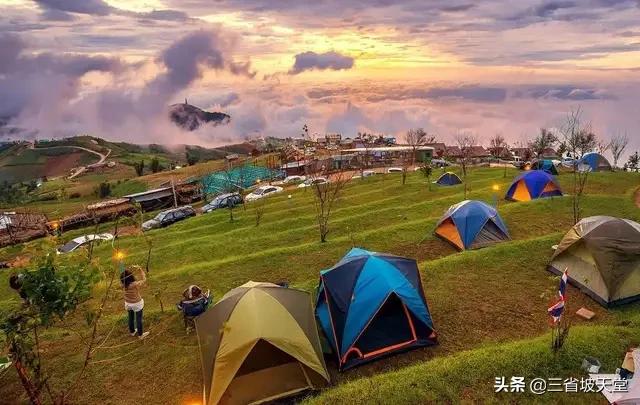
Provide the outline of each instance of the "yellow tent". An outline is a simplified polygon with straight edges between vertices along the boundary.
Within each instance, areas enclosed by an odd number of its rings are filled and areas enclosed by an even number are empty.
[[[323,358],[310,295],[306,292],[282,287],[269,283],[250,282],[229,291],[217,304],[195,320],[201,354],[204,382],[204,404],[241,404],[265,402],[324,386],[330,381]]]

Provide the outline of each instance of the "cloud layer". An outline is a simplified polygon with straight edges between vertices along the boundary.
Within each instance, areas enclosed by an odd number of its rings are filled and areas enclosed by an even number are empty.
[[[342,70],[351,69],[354,64],[354,58],[335,52],[316,53],[311,51],[306,52],[295,55],[295,62],[289,73],[292,74],[298,74],[304,71],[317,69],[318,70]]]

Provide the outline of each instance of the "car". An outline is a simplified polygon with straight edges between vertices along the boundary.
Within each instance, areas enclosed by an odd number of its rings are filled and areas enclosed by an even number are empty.
[[[147,231],[153,229],[165,227],[180,221],[196,215],[195,211],[192,207],[187,205],[182,207],[175,208],[163,211],[159,213],[152,219],[147,221],[142,224],[142,230]]]
[[[237,205],[242,204],[243,200],[241,195],[238,193],[228,193],[226,194],[218,195],[210,202],[204,205],[201,209],[201,213],[208,213],[213,211],[217,209],[224,208],[233,207]]]
[[[443,159],[432,159],[431,161],[431,165],[435,167],[440,167],[438,168],[446,167],[451,165],[450,163]]]
[[[291,175],[286,177],[282,180],[282,184],[293,184],[303,182],[306,180],[306,176],[302,175]]]
[[[377,173],[373,170],[366,170],[362,172],[362,177],[368,177],[373,176]]]
[[[284,189],[282,187],[271,185],[264,185],[266,186],[261,186],[257,188],[250,193],[245,197],[245,201],[249,202],[250,201],[254,201],[263,198],[272,194],[279,193]]]
[[[324,177],[318,177],[316,178],[311,178],[306,180],[302,183],[298,185],[298,188],[303,188],[312,186],[317,185],[324,184],[328,183],[328,180]]]
[[[389,173],[400,173],[404,172],[404,169],[399,167],[389,167],[386,172]]]
[[[109,233],[103,233],[101,234],[90,234],[78,237],[57,248],[56,251],[57,254],[64,254],[69,253],[74,251],[80,247],[92,243],[99,243],[103,241],[110,241],[114,239],[113,235]]]

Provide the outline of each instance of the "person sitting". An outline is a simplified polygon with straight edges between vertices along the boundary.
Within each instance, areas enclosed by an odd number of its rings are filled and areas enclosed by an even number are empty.
[[[205,312],[211,302],[210,292],[208,290],[205,294],[201,288],[196,285],[190,285],[183,293],[183,299],[177,305],[178,310],[182,311],[186,328],[189,329],[189,326],[193,324],[193,319]]]

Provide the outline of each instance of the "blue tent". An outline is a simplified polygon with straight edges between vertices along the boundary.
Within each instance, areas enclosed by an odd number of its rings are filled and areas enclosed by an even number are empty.
[[[537,160],[532,163],[531,168],[531,169],[536,170],[541,170],[549,174],[556,175],[560,174],[559,173],[556,167],[553,162],[553,161],[545,159],[541,160]]]
[[[450,207],[436,225],[435,234],[440,237],[451,243],[460,250],[478,248],[510,239],[506,226],[495,209],[483,202],[472,200],[465,200]]]
[[[528,201],[533,199],[563,195],[559,185],[553,176],[541,170],[532,170],[521,174],[516,177],[505,195],[505,199],[515,201]]]
[[[450,186],[460,184],[462,183],[462,181],[459,177],[459,176],[454,173],[450,172],[446,172],[440,176],[435,182],[437,184],[445,186]]]
[[[592,153],[588,153],[583,156],[578,162],[578,167],[585,165],[589,166],[591,171],[596,171],[611,170],[611,166],[607,159],[602,155],[593,151]]]
[[[438,343],[431,318],[422,288],[419,271],[415,260],[381,253],[377,253],[353,247],[334,267],[321,272],[316,309],[316,314],[319,324],[337,357],[340,371],[394,352]]]

